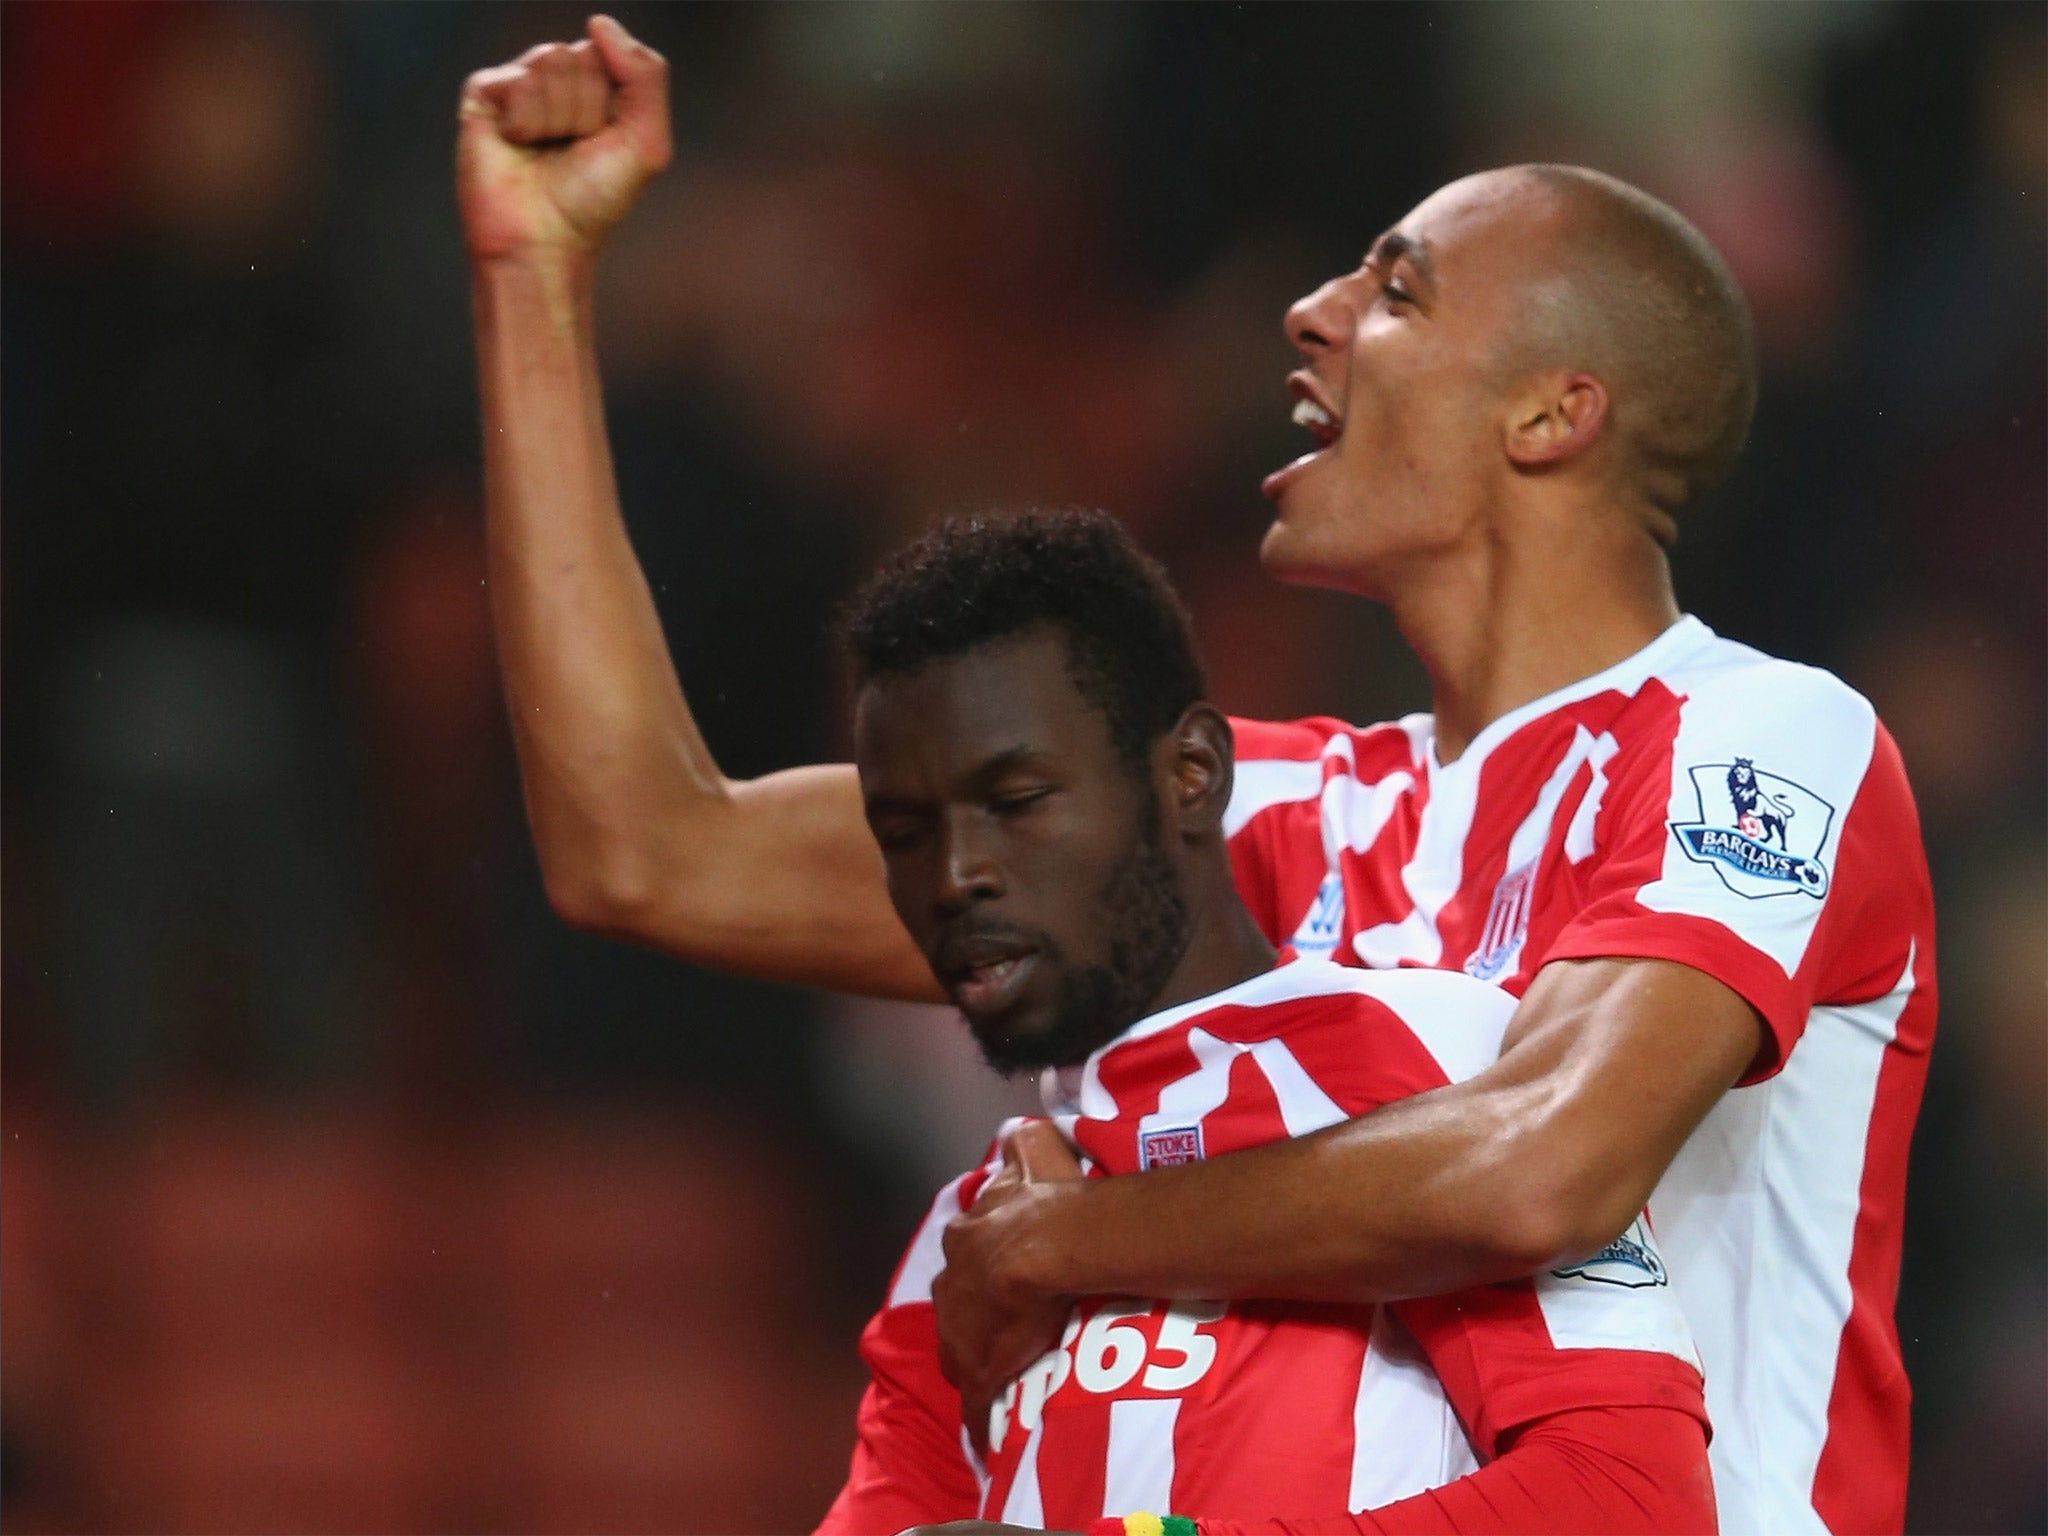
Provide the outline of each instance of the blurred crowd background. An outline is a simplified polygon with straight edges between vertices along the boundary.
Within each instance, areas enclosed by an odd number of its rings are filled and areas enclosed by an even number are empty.
[[[930,1189],[975,1156],[1020,1091],[990,1079],[947,1014],[739,984],[567,931],[548,913],[525,834],[497,687],[483,581],[466,277],[449,187],[453,109],[463,75],[582,25],[560,6],[166,4],[6,3],[0,99],[4,993],[0,1518],[9,1530],[796,1530],[814,1521],[842,1476],[861,1377],[853,1340]],[[1920,1531],[2048,1530],[2044,1192],[2048,915],[2044,867],[2044,375],[2044,9],[2037,5],[625,5],[618,14],[672,59],[680,154],[608,254],[600,309],[623,500],[707,737],[735,775],[846,753],[825,616],[874,555],[940,514],[990,505],[1086,501],[1121,513],[1185,586],[1221,703],[1242,714],[1385,717],[1426,703],[1418,672],[1376,610],[1261,576],[1259,476],[1294,454],[1280,313],[1443,180],[1494,163],[1557,158],[1609,169],[1673,200],[1720,245],[1754,304],[1766,385],[1742,470],[1682,532],[1681,598],[1722,632],[1838,671],[1878,702],[1913,773],[1940,900],[1943,1019],[1915,1149],[1900,1318],[1918,1396],[1911,1526]]]

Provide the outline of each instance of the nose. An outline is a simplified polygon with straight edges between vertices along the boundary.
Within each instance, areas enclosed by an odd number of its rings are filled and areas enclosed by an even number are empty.
[[[1004,894],[1004,882],[1001,868],[984,838],[978,836],[972,826],[956,820],[945,828],[939,883],[934,897],[940,915],[947,917],[957,916],[977,902],[995,899]]]
[[[1345,278],[1331,279],[1290,306],[1286,312],[1283,324],[1288,340],[1305,356],[1313,360],[1317,353],[1344,346],[1354,318],[1345,287]]]

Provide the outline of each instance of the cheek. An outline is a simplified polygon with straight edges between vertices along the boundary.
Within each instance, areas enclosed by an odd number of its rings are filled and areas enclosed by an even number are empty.
[[[885,885],[890,902],[907,931],[921,943],[931,925],[933,881],[924,861],[912,856],[885,856]]]

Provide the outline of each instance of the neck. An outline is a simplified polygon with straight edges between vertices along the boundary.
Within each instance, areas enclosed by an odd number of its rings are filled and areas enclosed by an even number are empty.
[[[1524,505],[1510,509],[1473,548],[1460,550],[1415,579],[1406,579],[1391,606],[1398,626],[1431,677],[1438,760],[1452,762],[1486,726],[1520,706],[1606,669],[1645,647],[1680,617],[1663,549],[1631,518],[1609,511]]]
[[[1273,968],[1278,955],[1236,893],[1226,850],[1219,836],[1213,858],[1203,859],[1201,870],[1186,870],[1185,885],[1190,917],[1189,942],[1179,963],[1147,1010],[1151,1014],[1221,991]]]

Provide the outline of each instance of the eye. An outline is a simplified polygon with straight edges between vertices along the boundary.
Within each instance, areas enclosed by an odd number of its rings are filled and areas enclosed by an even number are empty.
[[[1000,816],[1008,817],[1023,814],[1046,799],[1056,791],[1050,785],[1035,788],[1002,792],[992,796],[989,802],[990,809]]]
[[[878,846],[885,853],[898,853],[908,850],[924,839],[928,829],[927,823],[913,818],[889,817],[870,822],[871,830]]]
[[[1398,279],[1390,276],[1382,285],[1382,294],[1388,304],[1415,304],[1414,298]]]

